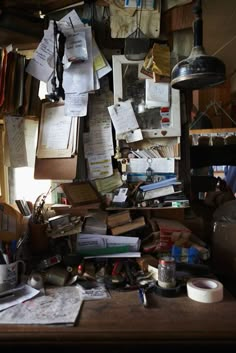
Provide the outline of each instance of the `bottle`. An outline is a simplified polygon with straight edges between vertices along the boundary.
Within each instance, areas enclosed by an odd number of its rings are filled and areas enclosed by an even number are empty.
[[[176,283],[175,274],[176,270],[176,266],[174,257],[166,256],[161,258],[160,257],[158,268],[158,284],[160,287],[167,288],[171,288],[175,287]]]

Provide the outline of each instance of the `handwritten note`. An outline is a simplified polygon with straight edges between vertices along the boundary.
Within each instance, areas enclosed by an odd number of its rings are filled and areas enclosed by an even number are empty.
[[[123,134],[125,133],[139,128],[139,127],[133,108],[130,100],[127,100],[127,101],[116,104],[108,107],[108,110],[117,135]]]
[[[145,84],[146,90],[146,105],[148,108],[157,107],[169,106],[170,102],[169,101],[169,92],[170,88],[169,87],[169,83],[156,83],[151,79],[146,79],[146,86]]]
[[[12,116],[7,115],[9,116],[5,116],[5,121],[8,141],[11,167],[15,168],[20,167],[24,167],[28,165],[27,157],[25,140],[24,125],[24,117]]]

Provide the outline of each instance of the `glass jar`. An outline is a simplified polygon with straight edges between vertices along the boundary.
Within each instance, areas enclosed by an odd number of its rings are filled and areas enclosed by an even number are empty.
[[[175,274],[176,270],[176,266],[174,257],[166,256],[161,258],[160,257],[158,268],[158,284],[160,287],[167,288],[171,288],[175,287],[176,283]]]

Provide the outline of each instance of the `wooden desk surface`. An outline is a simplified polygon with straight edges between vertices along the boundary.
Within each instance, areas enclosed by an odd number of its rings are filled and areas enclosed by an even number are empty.
[[[56,326],[10,325],[0,325],[0,348],[12,347],[10,352],[14,352],[14,348],[24,347],[24,352],[28,352],[27,347],[33,352],[31,347],[47,347],[51,346],[59,348],[72,347],[83,348],[82,352],[114,352],[132,352],[133,347],[163,347],[168,348],[178,344],[188,348],[190,344],[192,353],[194,347],[199,349],[199,345],[206,345],[210,347],[222,345],[228,345],[236,347],[236,299],[225,290],[223,302],[206,304],[193,301],[184,294],[176,298],[164,298],[151,293],[151,300],[152,304],[150,308],[144,308],[139,300],[137,291],[127,292],[111,292],[111,299],[84,302],[75,327]]]

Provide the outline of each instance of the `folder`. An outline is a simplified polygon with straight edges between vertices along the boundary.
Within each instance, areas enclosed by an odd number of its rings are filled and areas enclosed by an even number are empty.
[[[63,180],[72,180],[76,178],[77,168],[78,155],[73,156],[75,157],[67,158],[53,158],[41,159],[36,157],[35,163],[34,174],[34,178],[36,179],[40,179]]]

